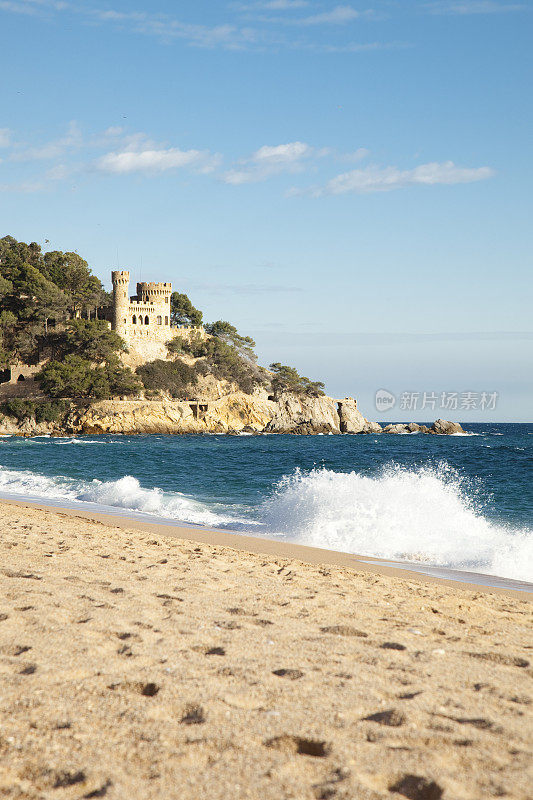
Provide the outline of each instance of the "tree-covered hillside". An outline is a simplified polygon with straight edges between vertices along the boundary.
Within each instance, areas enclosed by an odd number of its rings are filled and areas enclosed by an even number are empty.
[[[86,261],[76,253],[55,251],[43,253],[38,243],[25,244],[9,236],[0,239],[0,366],[4,366],[18,359],[25,363],[38,363],[41,350],[48,345],[51,329],[50,322],[64,321],[77,313],[82,314],[109,303],[109,298],[100,281],[91,271]]]
[[[248,336],[242,336],[232,324],[222,320],[202,324],[207,337],[200,332],[174,337],[168,343],[168,357],[143,364],[134,374],[122,364],[121,354],[127,350],[126,344],[109,326],[108,322],[97,318],[97,309],[111,304],[111,299],[84,259],[76,253],[55,251],[43,252],[37,243],[27,244],[8,236],[0,240],[0,368],[19,362],[42,366],[36,377],[42,392],[56,403],[53,408],[36,407],[32,401],[4,402],[6,412],[18,416],[56,413],[58,398],[78,399],[83,398],[98,399],[137,394],[143,391],[150,397],[165,395],[180,399],[195,395],[202,378],[208,375],[250,394],[258,387],[264,387],[276,397],[284,391],[315,396],[323,393],[323,384],[301,376],[294,368],[274,363],[270,372],[257,364],[254,341]],[[194,307],[186,294],[174,292],[171,297],[171,318],[173,325],[201,328],[203,313]]]

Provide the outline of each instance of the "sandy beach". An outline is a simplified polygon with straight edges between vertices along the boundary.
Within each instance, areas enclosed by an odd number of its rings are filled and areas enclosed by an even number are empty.
[[[279,544],[200,531],[153,531],[128,521],[83,519],[69,513],[0,503],[0,670],[0,795],[7,798],[175,798],[181,800],[244,798],[312,800],[368,800],[406,797],[415,800],[474,800],[493,797],[530,798],[533,793],[531,766],[531,679],[533,675],[532,606],[529,594],[450,583],[351,560],[348,567],[339,554],[280,550]]]

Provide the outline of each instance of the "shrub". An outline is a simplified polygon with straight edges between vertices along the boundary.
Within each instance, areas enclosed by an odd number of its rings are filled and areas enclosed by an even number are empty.
[[[67,404],[61,400],[56,401],[44,402],[36,405],[35,412],[35,418],[37,423],[46,422],[57,422],[65,413],[67,409]]]
[[[164,391],[176,398],[186,398],[198,381],[195,369],[179,359],[170,363],[159,359],[137,367],[136,372],[146,389],[153,391]]]
[[[109,360],[104,366],[94,367],[90,361],[78,355],[70,354],[61,361],[50,361],[36,376],[44,392],[52,397],[88,397],[96,399],[102,399],[125,394],[134,394],[140,389],[140,385],[129,369],[123,367],[116,357]]]
[[[264,382],[264,371],[253,362],[240,355],[236,348],[217,338],[211,338],[204,343],[205,361],[209,372],[216,378],[236,383],[243,392],[251,393],[255,386]]]
[[[34,416],[36,404],[32,401],[15,398],[15,399],[4,401],[1,406],[2,411],[8,416],[16,418],[18,422],[22,422],[23,420]]]

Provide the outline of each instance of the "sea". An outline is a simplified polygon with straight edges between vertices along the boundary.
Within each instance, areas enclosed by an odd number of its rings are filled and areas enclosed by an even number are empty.
[[[115,435],[23,438],[6,436],[0,437],[0,497],[30,500],[66,507],[109,512],[151,521],[205,526],[362,555],[370,561],[374,558],[407,562],[420,571],[451,576],[478,575],[481,583],[490,581],[480,576],[496,576],[516,582],[533,582],[533,424],[462,423],[466,433],[447,436],[417,434],[333,435],[304,436],[282,435]]]

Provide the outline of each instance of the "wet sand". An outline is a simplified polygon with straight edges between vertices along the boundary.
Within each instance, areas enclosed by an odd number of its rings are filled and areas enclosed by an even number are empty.
[[[0,503],[0,795],[9,798],[172,798],[187,800],[234,798],[341,800],[408,797],[417,800],[474,800],[493,797],[529,798],[533,795],[531,685],[533,674],[532,606],[530,594],[448,582],[378,564],[363,564],[354,556],[199,529],[172,529],[124,520],[4,503]]]

